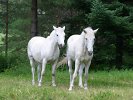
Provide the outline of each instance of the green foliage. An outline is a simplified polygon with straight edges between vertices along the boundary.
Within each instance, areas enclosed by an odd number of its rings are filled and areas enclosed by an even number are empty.
[[[7,67],[7,62],[6,58],[2,55],[0,55],[0,72],[3,72]]]
[[[84,28],[90,26],[94,29],[99,28],[99,30],[97,34],[96,35],[96,39],[94,49],[94,58],[91,65],[96,66],[96,69],[110,69],[115,65],[116,47],[117,49],[116,42],[116,37],[118,36],[122,36],[124,45],[123,52],[124,52],[123,57],[123,68],[125,69],[124,65],[125,66],[132,66],[133,64],[132,58],[133,40],[132,36],[133,32],[133,10],[132,3],[127,0],[128,1],[118,0],[114,0],[110,1],[106,0],[47,0],[47,2],[42,0],[38,0],[38,8],[42,11],[40,12],[45,12],[45,14],[39,14],[38,17],[38,21],[39,35],[41,35],[47,37],[49,34],[53,29],[52,27],[53,25],[58,26],[64,26],[65,24],[66,28],[65,32],[66,34],[66,38],[65,43],[69,37],[74,34],[80,34]],[[16,66],[18,62],[27,62],[27,54],[26,49],[30,34],[31,12],[31,0],[26,1],[22,0],[9,0],[9,30],[8,51],[9,55],[14,56],[12,57],[17,56],[13,59],[17,59],[16,64]],[[4,40],[5,26],[5,7],[4,5],[0,5],[0,49],[1,55],[3,55],[5,50]],[[61,56],[66,53],[66,48],[68,47],[64,47],[61,51]],[[65,66],[65,68],[63,70],[67,68]],[[4,59],[6,58],[1,58]],[[133,67],[128,67],[131,68]]]
[[[8,67],[9,69],[13,67],[19,63],[26,62],[27,54],[26,50],[28,39],[29,41],[30,31],[30,9],[31,11],[30,5],[30,1],[26,1],[26,2],[21,0],[19,1],[11,0],[11,1],[9,0],[9,27],[8,34],[9,32],[8,39],[8,59],[6,59],[4,55],[5,47],[5,42],[4,44],[5,38],[5,34],[4,36],[5,30],[5,17],[4,15],[0,15],[0,21],[2,17],[3,26],[1,27],[0,28],[0,50],[1,54],[0,59],[1,60],[0,63],[1,69],[0,67],[0,72],[3,71],[5,71]],[[5,7],[3,4],[2,8],[3,6],[2,12],[4,12]],[[1,24],[1,20],[0,22]]]
[[[3,38],[4,40],[4,34],[2,33],[0,33],[0,45],[4,44]]]
[[[111,15],[114,14],[106,9],[108,8],[104,8],[106,7],[102,4],[103,3],[98,0],[94,0],[92,3],[92,6],[91,13],[86,14],[86,19],[85,19],[87,23],[88,24],[93,27],[98,28],[103,31],[104,29],[104,31],[108,29],[109,29],[109,25],[112,25]]]
[[[13,54],[8,55],[8,58],[4,57],[6,56],[1,54],[0,57],[0,72],[3,72],[7,69],[9,69],[13,67],[18,64],[19,64],[20,58],[16,55],[11,55]]]
[[[132,33],[132,22],[129,20],[132,20],[131,15],[132,17],[132,10],[130,10],[130,7],[122,3],[118,2],[114,2],[110,4],[104,4],[99,0],[94,0],[92,3],[91,13],[86,14],[86,18],[85,20],[87,24],[95,28],[99,28],[98,34],[96,34],[97,40],[95,46],[96,44],[95,53],[95,63],[100,64],[100,62],[110,65],[114,65],[115,63],[115,56],[117,52],[116,53],[116,48],[118,48],[116,44],[117,43],[116,38],[123,37],[124,39],[131,40],[128,38],[130,37],[131,39]],[[128,52],[127,49],[123,48],[125,50],[124,53]],[[126,59],[126,61],[125,65],[128,64]],[[124,60],[126,58],[127,56],[124,56]],[[122,40],[124,41],[125,44],[126,42],[126,40]],[[127,46],[128,47],[130,47],[128,43]],[[129,37],[127,37],[128,35]],[[130,60],[129,61],[130,63]]]

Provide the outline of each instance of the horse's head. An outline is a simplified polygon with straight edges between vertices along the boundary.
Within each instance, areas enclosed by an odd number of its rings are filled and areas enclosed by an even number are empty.
[[[91,56],[93,53],[93,47],[95,40],[95,34],[98,30],[99,29],[93,30],[92,28],[88,27],[89,28],[86,28],[82,31],[85,33],[85,37],[86,45],[88,50],[88,54]]]
[[[57,29],[54,25],[53,28],[55,31],[55,33],[59,47],[63,47],[64,46],[65,34],[64,29],[65,31],[65,25],[63,28],[59,27]]]

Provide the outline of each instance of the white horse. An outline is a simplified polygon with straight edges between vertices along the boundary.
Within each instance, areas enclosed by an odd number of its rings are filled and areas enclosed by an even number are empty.
[[[51,32],[50,36],[49,36],[46,38],[37,36],[32,38],[29,42],[28,45],[27,52],[28,50],[28,55],[30,62],[32,73],[32,82],[33,86],[35,84],[34,75],[35,71],[35,67],[34,63],[37,62],[38,64],[38,86],[41,86],[42,81],[42,77],[45,72],[45,68],[48,61],[52,61],[54,62],[52,66],[52,85],[55,86],[56,86],[55,81],[55,71],[59,56],[60,52],[59,47],[62,46],[60,47],[64,46],[65,35],[64,31],[65,29],[65,25],[63,28],[59,27],[57,29],[54,25],[53,28],[55,29]]]
[[[74,80],[77,75],[78,69],[79,71],[79,86],[82,87],[83,87],[82,82],[82,74],[84,66],[85,68],[85,78],[84,89],[88,89],[87,87],[88,73],[89,67],[91,63],[91,61],[93,57],[93,48],[95,36],[95,34],[98,30],[99,29],[94,30],[90,27],[87,28],[86,27],[80,35],[73,35],[70,37],[69,38],[67,42],[67,57],[69,69],[70,77],[70,85],[69,90],[72,90],[74,82]],[[72,77],[72,61],[75,61],[75,70]]]

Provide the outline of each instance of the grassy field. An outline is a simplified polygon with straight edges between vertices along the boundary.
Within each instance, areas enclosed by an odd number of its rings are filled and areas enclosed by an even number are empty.
[[[69,75],[68,70],[62,71],[58,69],[57,71],[56,78],[57,87],[52,87],[51,84],[51,73],[50,66],[47,66],[46,73],[43,79],[43,82],[42,87],[37,87],[37,81],[35,86],[31,86],[31,76],[30,67],[27,65],[23,65],[23,64],[13,69],[7,70],[6,72],[2,73],[0,73],[0,100],[133,100],[133,71],[131,70],[117,71],[117,70],[106,72],[108,71],[90,71],[88,85],[89,83],[89,89],[87,90],[82,89],[78,87],[78,78],[76,78],[74,90],[70,92],[69,90],[68,92],[69,82]]]

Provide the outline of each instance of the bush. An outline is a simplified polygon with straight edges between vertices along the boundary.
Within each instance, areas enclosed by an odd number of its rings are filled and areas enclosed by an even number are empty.
[[[9,69],[14,66],[18,64],[21,60],[20,56],[19,58],[18,55],[12,55],[14,54],[10,55],[12,54],[8,55],[8,58],[6,59],[5,55],[0,55],[0,72],[3,72],[7,69]]]
[[[0,55],[0,72],[3,72],[7,67],[7,61],[5,57],[6,56]]]

